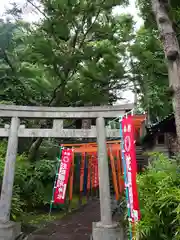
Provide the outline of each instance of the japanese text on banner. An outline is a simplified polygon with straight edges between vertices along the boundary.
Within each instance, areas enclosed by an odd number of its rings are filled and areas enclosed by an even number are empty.
[[[63,149],[62,152],[61,163],[59,169],[58,175],[55,188],[54,197],[54,203],[58,203],[63,204],[65,200],[66,191],[68,182],[69,174],[71,166],[72,160],[72,155],[73,157],[72,150],[73,149]]]

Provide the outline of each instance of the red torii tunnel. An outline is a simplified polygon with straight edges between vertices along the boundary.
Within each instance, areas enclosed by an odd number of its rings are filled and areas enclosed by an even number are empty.
[[[85,166],[85,159],[88,163],[87,170],[87,179],[86,186],[88,192],[99,187],[98,178],[98,169],[97,152],[98,150],[97,145],[94,141],[89,143],[71,144],[72,143],[66,144],[61,144],[62,147],[66,147],[73,148],[74,155],[79,154],[81,155],[80,168],[80,196],[83,191],[85,174],[84,172]],[[123,170],[121,156],[121,147],[120,140],[115,140],[113,141],[107,141],[107,145],[108,155],[111,167],[113,184],[116,197],[117,201],[121,197],[124,191],[124,183]],[[140,132],[142,123],[145,119],[147,115],[134,115],[133,118],[134,122],[135,134],[135,140],[142,134]],[[73,192],[74,167],[74,158],[71,167],[71,173],[69,181],[69,199],[72,200]]]

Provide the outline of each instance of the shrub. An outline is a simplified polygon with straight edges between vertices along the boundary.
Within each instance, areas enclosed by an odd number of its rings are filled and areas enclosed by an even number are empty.
[[[28,161],[27,156],[24,154],[17,156],[16,163],[16,167],[14,184],[13,191],[12,204],[11,217],[14,220],[24,212],[22,211],[34,211],[35,209],[42,208],[47,204],[50,203],[55,173],[56,161],[49,160],[43,159],[39,161],[33,163]],[[0,180],[2,184],[2,180],[4,171],[5,158],[7,143],[6,141],[0,141]]]
[[[138,226],[140,237],[140,239],[149,240],[159,239],[160,240],[180,240],[180,168],[176,161],[172,159],[169,159],[162,154],[154,153],[152,156],[153,160],[151,164],[148,168],[143,174],[138,176],[139,195],[141,214],[141,220]]]

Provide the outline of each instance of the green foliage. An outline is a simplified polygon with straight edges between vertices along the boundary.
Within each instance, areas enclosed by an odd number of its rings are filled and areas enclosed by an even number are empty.
[[[25,211],[33,211],[36,209],[41,208],[43,209],[46,205],[50,203],[52,195],[52,189],[54,181],[55,171],[56,165],[56,161],[54,161],[43,159],[34,163],[28,163],[27,156],[23,154],[18,156],[16,163],[15,180],[13,192],[12,205],[11,217],[16,220],[16,217],[20,216]],[[0,146],[0,159],[1,157],[0,166],[0,178],[2,183],[3,172],[4,170],[4,164],[6,148],[7,143],[5,141],[1,141]]]
[[[53,100],[53,105],[79,105],[90,104],[95,105],[111,103],[117,99],[116,93],[117,88],[123,89],[125,85],[122,81],[124,77],[124,69],[122,63],[122,55],[119,44],[129,40],[131,36],[130,32],[132,28],[132,18],[121,16],[116,17],[111,14],[112,7],[116,6],[116,1],[72,1],[71,3],[63,2],[59,5],[59,1],[44,1],[40,3],[43,5],[45,17],[37,30],[32,33],[29,39],[32,47],[28,49],[31,51],[30,57],[30,61],[37,61],[46,66],[48,70],[54,78],[58,87]],[[123,22],[129,22],[130,28],[125,28],[119,29]]]
[[[180,186],[180,167],[174,159],[169,159],[162,154],[157,153],[153,153],[151,157],[153,161],[146,171],[146,172],[138,176],[139,195],[140,203],[141,214],[142,219],[139,225],[140,239],[145,239],[149,240],[153,239],[172,240],[179,240],[180,238]]]
[[[139,98],[142,108],[147,110],[151,118],[151,121],[155,121],[168,115],[172,111],[171,100],[168,94],[168,88],[169,86],[167,69],[164,58],[164,54],[162,48],[160,40],[158,39],[158,35],[157,31],[153,30],[153,35],[152,30],[142,27],[137,31],[135,40],[133,44],[129,48],[132,57],[131,66],[132,70],[131,71],[132,76],[130,78],[136,87],[139,93]],[[166,108],[163,108],[165,104]]]
[[[48,74],[42,65],[28,62],[24,54],[27,48],[27,34],[29,27],[26,23],[20,22],[13,23],[9,21],[6,22],[0,19],[0,33],[1,31],[0,40],[0,81],[0,101],[11,101],[15,104],[29,104],[33,105],[40,101],[42,103],[47,101],[48,94],[52,92],[52,88],[51,83],[47,80]]]
[[[8,14],[13,15],[17,21],[13,23],[9,21],[5,22],[1,20],[0,31],[2,28],[2,38],[0,45],[3,51],[1,70],[3,76],[2,91],[0,95],[0,100],[8,100],[13,97],[13,102],[19,104],[67,106],[92,105],[106,104],[113,103],[117,98],[117,91],[122,90],[126,87],[125,74],[123,60],[126,49],[127,42],[132,40],[132,30],[133,24],[132,17],[128,15],[116,16],[112,15],[112,9],[119,4],[127,4],[127,1],[111,1],[107,0],[103,1],[97,0],[89,1],[63,1],[55,0],[35,1],[31,0],[27,2],[43,15],[43,19],[36,25],[24,23],[21,19],[21,9],[18,9],[18,4],[13,4]]]

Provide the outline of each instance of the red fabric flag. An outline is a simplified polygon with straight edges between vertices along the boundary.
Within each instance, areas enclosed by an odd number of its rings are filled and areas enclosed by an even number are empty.
[[[137,169],[136,162],[136,155],[135,146],[134,131],[133,120],[132,116],[128,116],[123,118],[122,122],[122,126],[124,143],[124,155],[126,163],[126,167],[128,183],[128,186],[126,186],[128,189],[129,200],[129,204],[131,215],[132,222],[136,222],[136,221],[140,220],[140,211],[139,207],[138,196],[136,180]]]

